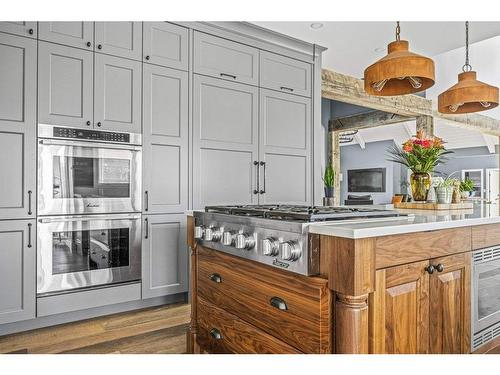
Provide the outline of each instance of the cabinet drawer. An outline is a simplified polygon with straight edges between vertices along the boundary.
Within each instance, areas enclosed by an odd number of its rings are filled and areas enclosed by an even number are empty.
[[[260,86],[271,89],[294,94],[311,97],[311,64],[269,52],[260,51]]]
[[[327,287],[327,280],[287,274],[283,271],[270,269],[250,261],[246,261],[211,250],[199,247],[198,262],[198,295],[202,298],[233,314],[268,333],[307,353],[327,353],[331,351],[329,314],[330,308],[330,293]]]
[[[296,354],[301,352],[287,344],[241,320],[237,317],[219,308],[200,298],[197,303],[198,325],[198,331],[197,340],[202,349],[210,353],[228,353],[251,354]]]
[[[194,72],[201,74],[213,76],[227,80],[240,82],[249,84],[258,85],[258,59],[259,53],[258,49],[224,39],[198,32],[196,31],[194,39]]]
[[[487,224],[489,225],[484,225],[472,227],[472,248],[473,250],[489,247],[500,245],[500,224]]]

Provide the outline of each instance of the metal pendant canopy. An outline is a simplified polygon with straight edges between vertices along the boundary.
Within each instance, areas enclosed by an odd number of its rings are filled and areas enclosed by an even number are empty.
[[[498,106],[499,102],[499,91],[498,87],[492,86],[477,80],[475,72],[469,63],[468,28],[469,23],[466,21],[466,56],[465,63],[462,69],[464,71],[458,75],[458,83],[453,86],[438,96],[438,112],[448,114],[458,114],[478,112],[494,108]]]
[[[396,40],[392,42],[388,45],[388,54],[384,57],[365,69],[364,74],[364,84],[365,90],[368,94],[376,96],[392,96],[416,93],[425,90],[433,85],[435,81],[435,74],[434,63],[432,59],[414,53],[409,51],[409,45],[408,41],[400,40],[400,29],[399,22],[397,22],[396,33]]]

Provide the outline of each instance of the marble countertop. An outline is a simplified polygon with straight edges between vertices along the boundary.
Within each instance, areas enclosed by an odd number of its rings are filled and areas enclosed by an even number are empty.
[[[314,223],[309,226],[310,233],[355,239],[374,237],[397,234],[412,233],[432,230],[436,230],[454,228],[487,224],[500,223],[500,206],[483,203],[476,203],[473,209],[467,210],[436,211],[426,210],[396,210],[409,216],[405,217],[352,220],[341,222],[334,222]]]

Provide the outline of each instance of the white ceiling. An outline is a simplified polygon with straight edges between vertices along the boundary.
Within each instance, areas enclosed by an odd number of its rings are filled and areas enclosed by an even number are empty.
[[[310,28],[311,22],[301,22],[252,22],[258,25],[299,39],[318,44],[328,48],[323,55],[323,67],[356,77],[361,78],[365,68],[386,54],[386,45],[395,39],[395,22],[321,22],[323,27],[315,30]],[[409,41],[411,51],[429,56],[433,56],[463,46],[465,37],[464,22],[401,22],[401,38]],[[470,22],[470,43],[472,43],[500,35],[500,22]]]

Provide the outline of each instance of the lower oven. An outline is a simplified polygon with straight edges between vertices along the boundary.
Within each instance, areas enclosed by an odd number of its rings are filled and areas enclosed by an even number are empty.
[[[66,216],[40,218],[37,227],[37,295],[65,292],[78,289],[139,280],[141,279],[141,214],[116,214],[108,215]]]
[[[474,351],[482,345],[500,336],[500,246],[478,250],[473,252],[472,263],[472,301],[471,305],[472,315],[472,350]]]

